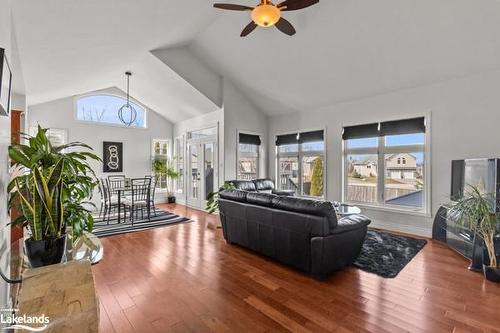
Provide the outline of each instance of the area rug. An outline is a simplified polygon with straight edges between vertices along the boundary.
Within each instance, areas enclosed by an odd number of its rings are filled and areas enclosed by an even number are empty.
[[[118,223],[117,215],[112,216],[108,224],[100,218],[95,218],[93,233],[94,234],[99,237],[103,237],[127,233],[140,231],[148,229],[157,228],[182,223],[194,222],[186,217],[182,217],[160,209],[156,209],[156,217],[152,213],[150,222],[147,218],[136,218],[132,224],[128,218],[124,221],[122,217],[121,223]]]
[[[428,242],[425,240],[402,236],[373,230],[369,230],[362,248],[361,253],[353,265],[360,269],[387,278],[395,278],[399,273],[415,256]]]

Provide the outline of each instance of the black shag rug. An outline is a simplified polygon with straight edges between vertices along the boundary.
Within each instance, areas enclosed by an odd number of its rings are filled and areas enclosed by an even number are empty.
[[[399,273],[415,256],[428,242],[425,240],[402,236],[373,230],[369,230],[365,240],[360,254],[354,264],[358,268],[368,272],[376,274],[385,278],[395,278]]]

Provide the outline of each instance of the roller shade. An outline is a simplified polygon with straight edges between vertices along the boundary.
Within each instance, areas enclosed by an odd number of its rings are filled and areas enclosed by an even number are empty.
[[[249,134],[239,133],[239,143],[242,144],[261,145],[261,141],[260,136],[256,135]]]
[[[407,134],[421,133],[425,133],[426,130],[425,125],[425,117],[416,118],[394,121],[382,122],[380,125],[380,136],[392,135]]]
[[[298,144],[297,133],[293,133],[295,134],[279,135],[277,137],[276,142],[276,146],[278,146],[290,144]]]
[[[343,134],[342,136],[343,140],[355,139],[375,137],[379,137],[378,123],[369,124],[353,126],[344,127]]]
[[[313,142],[324,141],[324,131],[322,130],[318,130],[320,131],[316,131],[306,132],[300,133],[299,139],[299,143],[304,143]]]

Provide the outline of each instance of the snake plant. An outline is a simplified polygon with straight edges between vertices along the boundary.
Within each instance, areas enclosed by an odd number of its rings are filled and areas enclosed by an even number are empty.
[[[37,134],[32,137],[27,137],[27,144],[9,146],[9,156],[14,163],[14,167],[22,171],[11,180],[8,189],[10,193],[9,208],[17,208],[22,214],[11,223],[16,224],[21,224],[28,227],[33,240],[59,237],[64,231],[66,225],[70,225],[75,239],[85,231],[91,231],[93,226],[93,219],[89,208],[92,204],[89,200],[98,182],[94,172],[88,162],[92,160],[100,160],[97,156],[89,151],[78,151],[82,149],[93,150],[89,146],[78,142],[74,142],[60,146],[53,146],[46,135],[47,130],[38,126]]]

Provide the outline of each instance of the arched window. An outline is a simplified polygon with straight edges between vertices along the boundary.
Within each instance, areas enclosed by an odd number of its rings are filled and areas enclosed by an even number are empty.
[[[126,126],[120,119],[118,115],[118,110],[126,103],[126,99],[122,97],[110,95],[89,95],[78,98],[76,105],[77,111],[76,116],[78,120],[106,124]],[[146,128],[146,109],[136,103],[130,102],[131,106],[137,111],[137,117],[130,127]],[[130,119],[130,114],[126,110],[123,115],[126,120]]]

